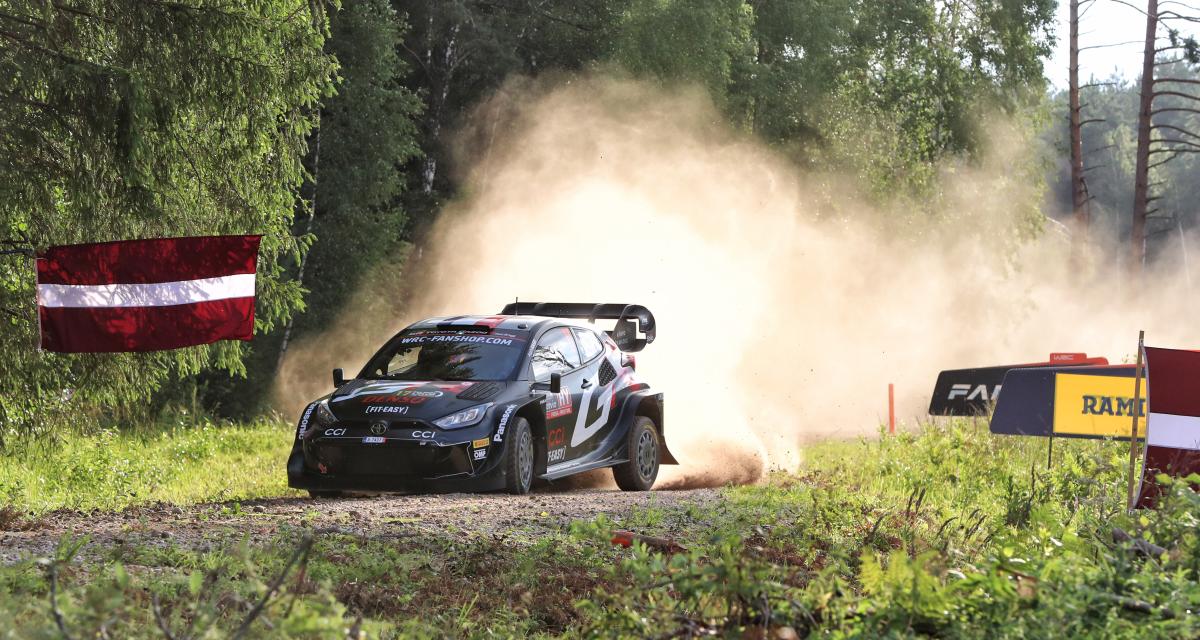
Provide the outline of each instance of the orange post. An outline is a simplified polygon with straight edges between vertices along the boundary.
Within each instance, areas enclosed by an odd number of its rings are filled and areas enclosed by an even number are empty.
[[[894,383],[888,383],[888,416],[889,434],[895,434],[895,419],[894,396]]]

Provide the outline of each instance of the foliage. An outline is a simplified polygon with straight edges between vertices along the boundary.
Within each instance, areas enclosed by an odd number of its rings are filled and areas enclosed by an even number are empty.
[[[313,177],[303,190],[308,207],[300,212],[294,228],[298,237],[314,237],[303,266],[304,309],[296,315],[290,339],[300,338],[307,332],[325,330],[343,313],[354,294],[378,265],[385,262],[398,274],[407,230],[407,214],[400,199],[407,185],[404,165],[419,155],[416,123],[423,106],[418,96],[400,82],[410,70],[400,53],[407,26],[386,0],[353,0],[330,16],[330,35],[325,48],[339,63],[337,94],[321,102],[319,129],[311,135],[306,163]],[[217,373],[201,376],[204,404],[222,415],[245,419],[262,412],[280,354],[282,331],[257,336],[246,363],[247,380],[235,379]]]
[[[299,254],[307,241],[293,238],[289,225],[304,172],[300,162],[318,101],[330,91],[335,62],[321,50],[327,33],[323,4],[301,0],[266,0],[247,4],[210,1],[88,0],[68,4],[15,2],[0,1],[0,149],[0,239],[40,249],[52,244],[163,236],[263,233],[258,275],[257,332],[269,331],[301,305],[300,287],[284,278],[281,256]],[[80,413],[80,407],[129,406],[146,397],[171,373],[189,375],[211,366],[233,372],[241,371],[242,343],[231,342],[169,353],[65,356],[35,351],[37,324],[34,309],[34,277],[27,261],[0,255],[0,306],[9,325],[0,335],[6,366],[0,369],[0,437],[49,428],[59,413]]]
[[[180,504],[217,500],[247,499],[288,494],[284,470],[295,427],[268,418],[248,425],[218,423],[182,412],[159,423],[135,429],[106,429],[87,435],[62,429],[47,437],[27,437],[11,442],[0,457],[0,504],[23,513],[41,514],[56,509],[122,509],[133,505],[164,501]]]
[[[308,307],[298,326],[320,328],[329,324],[337,310],[355,288],[359,278],[381,260],[394,259],[402,240],[406,219],[398,200],[405,186],[404,164],[419,155],[415,119],[423,108],[417,96],[399,82],[410,69],[400,56],[406,26],[385,0],[362,0],[346,4],[331,20],[329,51],[342,65],[337,94],[322,105],[320,155],[311,159],[319,172],[316,195],[314,232],[317,240],[309,254],[305,285],[309,290]]]
[[[1200,497],[1183,482],[1176,483],[1166,508],[1130,517],[1123,514],[1122,445],[1076,442],[1056,447],[1060,459],[1046,471],[1041,441],[996,437],[962,422],[950,425],[854,445],[820,446],[803,477],[775,476],[769,486],[728,489],[723,505],[692,517],[707,524],[703,530],[678,530],[676,539],[690,550],[670,558],[639,544],[610,572],[609,587],[581,605],[589,615],[585,634],[608,637],[644,637],[651,634],[714,635],[721,637],[768,637],[786,626],[804,637],[1187,637],[1200,631],[1200,623],[1191,612],[1199,595],[1194,562],[1198,539],[1192,528],[1200,511]],[[1134,543],[1113,541],[1113,527],[1170,550],[1161,558],[1140,556]],[[600,542],[612,523],[600,522],[577,527],[580,535]]]
[[[344,618],[345,608],[335,599],[327,583],[308,580],[305,574],[312,542],[306,538],[278,567],[258,562],[244,545],[210,557],[207,567],[164,575],[147,574],[118,561],[94,567],[92,572],[83,572],[72,563],[87,540],[64,539],[54,557],[21,563],[0,573],[0,584],[7,583],[0,595],[0,614],[10,621],[20,620],[21,637],[108,637],[139,638],[210,637],[299,638],[359,637],[361,624]],[[347,629],[359,630],[347,635]]]

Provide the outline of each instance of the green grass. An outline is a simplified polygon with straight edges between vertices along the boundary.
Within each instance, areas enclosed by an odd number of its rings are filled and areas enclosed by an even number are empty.
[[[1200,636],[1194,613],[1200,606],[1200,497],[1179,483],[1162,509],[1128,516],[1123,509],[1125,445],[1111,442],[1056,442],[1054,467],[1047,470],[1045,440],[991,436],[983,424],[961,421],[926,427],[921,433],[814,445],[796,474],[777,473],[762,485],[725,488],[718,503],[671,506],[651,504],[618,522],[605,516],[573,524],[570,530],[532,535],[518,530],[496,537],[429,532],[403,534],[400,522],[369,535],[318,534],[303,569],[294,568],[271,599],[249,637],[340,637],[356,623],[367,637],[621,637],[712,636],[730,638],[785,637],[784,626],[804,637],[851,638],[930,637],[1054,638],[1077,637],[1175,638]],[[124,545],[58,566],[59,607],[74,637],[92,637],[105,623],[113,637],[162,637],[146,603],[159,599],[167,625],[178,633],[196,618],[220,637],[238,627],[309,531],[297,528],[268,539],[228,543],[215,531],[211,550]],[[31,561],[0,569],[0,620],[14,622],[13,637],[56,636],[49,601],[49,566]],[[669,556],[640,544],[629,550],[612,546],[608,538],[616,527],[670,539],[687,549]],[[1170,550],[1159,557],[1141,557],[1128,542],[1113,542],[1113,526]],[[283,428],[259,424],[236,438]],[[185,430],[180,437],[206,437]]]
[[[149,502],[184,504],[218,500],[239,500],[288,494],[284,470],[295,427],[276,420],[262,420],[248,424],[218,424],[205,420],[196,425],[176,425],[165,429],[105,430],[91,435],[69,434],[56,438],[10,444],[0,456],[0,503],[16,511],[35,515],[56,509],[117,510]]]

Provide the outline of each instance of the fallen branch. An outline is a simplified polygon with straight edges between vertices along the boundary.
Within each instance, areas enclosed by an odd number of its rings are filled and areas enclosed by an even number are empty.
[[[298,546],[292,556],[276,578],[272,582],[257,604],[253,607],[235,633],[231,636],[232,640],[237,640],[244,637],[253,623],[262,613],[269,601],[280,587],[295,564],[303,558],[305,562],[315,540],[310,536],[306,536]]]

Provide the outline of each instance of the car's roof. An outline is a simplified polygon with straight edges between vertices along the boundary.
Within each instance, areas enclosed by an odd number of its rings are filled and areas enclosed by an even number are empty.
[[[568,319],[539,316],[519,315],[467,315],[429,318],[413,324],[408,329],[452,329],[456,327],[488,327],[494,331],[499,330],[529,332],[536,331],[546,324],[550,323],[587,328],[595,330],[594,326],[582,321]]]

